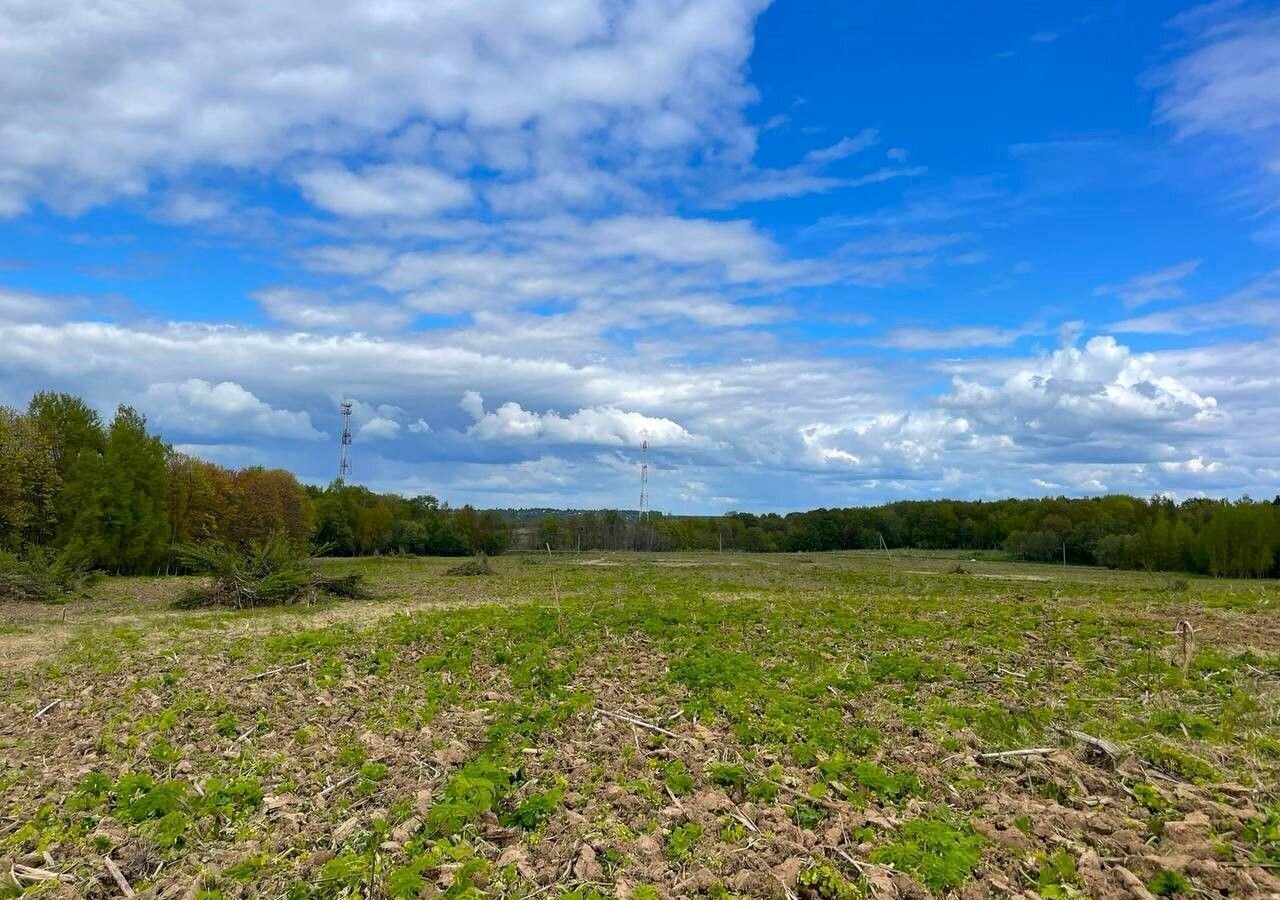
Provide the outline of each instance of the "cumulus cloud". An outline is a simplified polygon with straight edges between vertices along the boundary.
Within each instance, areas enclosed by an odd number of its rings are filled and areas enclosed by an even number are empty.
[[[1035,478],[1071,493],[1096,491],[1096,485],[1145,494],[1164,489],[1267,492],[1263,471],[1280,467],[1280,447],[1265,424],[1280,414],[1277,339],[1141,354],[1104,335],[1042,355],[974,353],[940,361],[823,354],[796,344],[760,347],[760,358],[743,358],[741,343],[729,342],[733,354],[711,353],[656,365],[642,344],[635,353],[615,354],[608,343],[574,364],[546,351],[553,338],[477,343],[474,325],[385,337],[186,324],[0,321],[0,399],[21,404],[33,389],[52,386],[79,391],[106,412],[122,397],[133,397],[167,437],[180,443],[248,446],[247,423],[282,436],[251,433],[264,458],[322,482],[331,476],[331,453],[291,450],[313,421],[327,424],[336,454],[337,389],[356,397],[357,457],[373,488],[432,492],[458,502],[546,502],[615,505],[634,502],[636,445],[647,431],[655,468],[671,472],[655,492],[655,508],[679,508],[678,486],[689,480],[707,484],[705,509],[733,496],[752,509],[873,501],[892,496],[1000,496],[1036,490]],[[1225,467],[1211,474],[1161,467],[1198,458]],[[544,471],[528,464],[551,446],[562,467]],[[435,423],[430,440],[401,440],[426,422]],[[487,409],[484,397],[520,398]],[[186,386],[192,370],[202,373],[202,383]],[[949,373],[950,388],[935,387]]]
[[[362,439],[379,440],[386,440],[394,438],[399,434],[401,427],[399,423],[393,419],[381,416],[375,416],[364,423],[358,428],[357,436]]]
[[[138,404],[161,428],[183,434],[215,436],[230,435],[255,435],[302,440],[319,440],[326,437],[313,427],[308,413],[274,408],[237,383],[228,381],[213,383],[199,378],[190,378],[181,382],[164,382],[150,385]]]
[[[528,411],[515,402],[504,403],[495,410],[486,413],[481,395],[469,390],[463,397],[462,406],[475,420],[466,433],[484,440],[513,441],[542,439],[552,443],[638,446],[646,439],[657,445],[672,447],[699,443],[698,439],[674,421],[608,407],[581,409],[564,417],[554,411],[539,413]]]
[[[1090,339],[1083,347],[1067,346],[1035,361],[1033,365],[1017,367],[998,384],[957,376],[950,392],[939,400],[944,407],[963,413],[987,432],[1004,435],[1020,447],[1056,447],[1068,455],[1074,453],[1085,458],[1102,453],[1101,443],[1121,457],[1140,459],[1149,455],[1151,442],[1166,436],[1209,433],[1226,426],[1229,418],[1213,396],[1202,395],[1174,375],[1161,369],[1156,355],[1137,354],[1108,335]]]

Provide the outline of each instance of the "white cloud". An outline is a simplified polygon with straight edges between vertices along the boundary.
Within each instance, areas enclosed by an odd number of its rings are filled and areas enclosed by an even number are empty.
[[[1280,126],[1280,16],[1273,12],[1255,15],[1238,13],[1233,4],[1207,4],[1179,20],[1191,32],[1196,43],[1192,50],[1155,76],[1165,89],[1157,104],[1158,117],[1175,125],[1182,135],[1209,133],[1243,136],[1265,133]],[[1226,11],[1228,19],[1215,14]]]
[[[483,418],[485,414],[483,399],[480,394],[472,390],[468,390],[463,395],[459,403],[459,407],[469,415],[477,422]]]
[[[147,192],[151,184],[206,165],[255,172],[277,170],[285,161],[374,151],[415,154],[417,165],[492,166],[509,178],[528,178],[530,161],[545,171],[573,171],[611,146],[628,147],[657,163],[693,144],[718,146],[726,159],[749,153],[754,141],[739,112],[752,95],[742,76],[762,0],[577,0],[562,4],[532,4],[519,0],[466,4],[291,2],[234,4],[179,0],[162,7],[136,1],[89,7],[75,0],[40,3],[38,19],[23,5],[0,8],[0,44],[7,75],[0,82],[0,214],[13,215],[36,199],[69,211]],[[358,214],[380,214],[387,206],[383,183],[350,177],[322,165],[317,197]]]
[[[1220,462],[1212,461],[1207,463],[1199,456],[1186,460],[1160,463],[1160,467],[1166,472],[1174,473],[1199,474],[1213,474],[1224,468]]]
[[[1202,395],[1163,367],[1153,354],[1136,354],[1107,335],[1091,338],[1083,347],[1067,346],[1026,366],[1018,366],[998,384],[956,376],[951,392],[941,399],[944,406],[964,413],[986,431],[1006,435],[1021,446],[1063,447],[1086,458],[1098,450],[1089,441],[1109,443],[1114,450],[1139,458],[1149,452],[1150,443],[1164,435],[1207,433],[1226,427],[1229,419],[1214,397]],[[1078,442],[1074,452],[1063,441]],[[1142,435],[1142,443],[1134,444],[1135,436]]]
[[[63,311],[64,305],[53,299],[43,295],[0,288],[0,320],[23,321],[42,320],[55,317],[58,313]]]
[[[741,183],[721,193],[717,199],[717,205],[731,206],[736,204],[823,193],[881,183],[895,179],[916,177],[927,173],[927,168],[922,166],[904,167],[882,167],[857,177],[840,177],[816,173],[805,167],[780,170],[767,170],[755,173]]]
[[[813,164],[822,165],[854,155],[876,144],[879,140],[878,129],[868,128],[851,137],[846,137],[832,145],[808,152],[804,157],[805,161]]]
[[[211,436],[236,435],[254,435],[305,440],[319,440],[326,437],[314,428],[307,413],[274,408],[237,383],[226,381],[215,383],[196,378],[190,378],[182,382],[163,382],[150,385],[139,400],[139,407],[162,428],[185,434]]]
[[[279,287],[256,291],[253,296],[271,318],[286,325],[306,331],[325,331],[342,330],[362,332],[387,332],[405,328],[414,318],[413,312],[389,304],[364,301],[336,303],[313,291]]]
[[[1272,211],[1280,186],[1275,164],[1280,155],[1280,13],[1265,4],[1255,11],[1246,5],[1220,1],[1195,7],[1173,21],[1185,31],[1188,39],[1176,45],[1182,53],[1148,77],[1157,90],[1156,119],[1173,127],[1181,140],[1196,138],[1217,142],[1212,148],[1214,172],[1233,168],[1241,157],[1248,168],[1256,205],[1265,211]]]
[[[1099,286],[1094,291],[1094,296],[1111,296],[1120,299],[1126,307],[1130,308],[1156,301],[1182,298],[1186,294],[1181,282],[1193,273],[1199,267],[1200,259],[1191,260],[1157,271],[1136,276],[1122,283]]]
[[[553,443],[573,444],[638,446],[646,439],[656,446],[672,447],[700,443],[697,439],[676,422],[610,407],[581,409],[564,417],[552,410],[541,414],[525,410],[516,402],[506,402],[492,412],[484,412],[482,397],[470,391],[463,397],[462,406],[476,420],[467,433],[484,440],[515,441],[540,439]]]
[[[188,225],[215,220],[228,215],[231,209],[231,204],[226,198],[190,191],[178,191],[169,194],[162,202],[157,212],[161,219],[175,224]]]
[[[1280,468],[1280,443],[1266,424],[1280,416],[1277,338],[1146,354],[1103,336],[1044,355],[982,355],[935,361],[822,354],[799,344],[760,345],[755,358],[745,358],[736,338],[711,353],[694,339],[691,358],[652,356],[644,343],[624,354],[607,342],[575,364],[552,352],[553,337],[478,343],[471,324],[395,338],[193,325],[16,322],[0,320],[0,402],[21,405],[33,390],[53,386],[82,393],[103,412],[132,396],[167,438],[182,443],[246,446],[250,433],[268,463],[287,466],[317,482],[330,478],[332,453],[300,449],[293,438],[264,436],[262,431],[307,436],[312,420],[337,433],[337,390],[358,398],[354,428],[385,419],[357,437],[356,460],[373,488],[427,490],[455,502],[634,503],[635,462],[604,451],[633,455],[640,436],[648,431],[657,464],[671,470],[654,508],[679,507],[675,486],[692,479],[708,485],[707,497],[738,497],[746,508],[784,508],[872,501],[891,495],[1001,496],[1039,490],[1036,479],[1086,494],[1097,484],[1145,495],[1159,489],[1262,493],[1275,487],[1261,472]],[[527,466],[552,446],[565,484]],[[1171,471],[1158,465],[1197,459],[1225,464],[1214,473]],[[430,441],[386,439],[413,433],[418,421],[435,423]],[[483,396],[519,399],[487,410]],[[949,372],[954,381],[943,394],[934,385]],[[195,370],[204,382],[179,390]]]
[[[474,200],[469,183],[423,166],[399,165],[370,166],[358,173],[339,167],[318,168],[297,175],[296,179],[308,200],[318,207],[342,216],[398,218],[429,217],[441,212],[467,206]]]
[[[1119,333],[1160,333],[1183,334],[1240,326],[1280,327],[1280,268],[1268,273],[1241,289],[1219,300],[1209,303],[1188,305],[1174,309],[1131,318],[1113,324],[1108,328]]]
[[[380,416],[376,416],[362,424],[358,430],[357,437],[361,439],[378,440],[387,440],[398,436],[401,427],[399,423],[393,419]]]
[[[408,432],[415,434],[426,434],[432,431],[431,426],[423,418],[419,418],[408,426]]]
[[[894,329],[880,336],[869,339],[865,342],[877,346],[903,350],[969,349],[983,347],[1007,347],[1026,336],[1040,331],[1035,326],[1008,329],[978,326],[958,326],[951,328],[906,327]]]
[[[509,312],[550,302],[573,304],[599,326],[684,318],[707,324],[749,324],[779,317],[777,313],[738,305],[738,299],[800,285],[827,283],[847,276],[838,266],[788,258],[776,241],[745,220],[720,221],[663,215],[619,214],[591,221],[565,216],[532,223],[509,223],[499,236],[471,237],[382,257],[380,261],[364,247],[354,253],[315,251],[307,258],[319,258],[321,269],[344,263],[366,270],[383,289],[398,294],[414,309],[439,314]]]

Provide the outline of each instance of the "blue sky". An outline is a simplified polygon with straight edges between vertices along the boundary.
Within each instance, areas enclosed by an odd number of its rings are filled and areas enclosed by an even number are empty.
[[[77,391],[105,412],[132,403],[180,450],[230,465],[281,465],[322,484],[336,469],[339,399],[355,400],[354,479],[376,488],[486,505],[634,506],[640,441],[649,438],[653,506],[673,511],[782,510],[910,497],[1138,493],[1272,496],[1280,484],[1280,8],[1253,2],[1046,4],[803,3],[754,0],[574,0],[546,8],[513,0],[463,5],[392,0],[379,4],[120,3],[104,12],[85,2],[55,1],[4,7],[0,16],[0,288],[0,403],[21,406],[36,388]]]

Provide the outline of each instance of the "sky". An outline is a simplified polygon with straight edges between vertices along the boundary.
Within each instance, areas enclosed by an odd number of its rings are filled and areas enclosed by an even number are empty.
[[[1142,494],[1270,497],[1280,491],[1280,4],[1244,2],[944,3],[729,0],[381,0],[354,4],[337,0],[0,0],[0,404],[22,407],[36,389],[74,391],[108,416],[120,402],[135,406],[177,450],[224,464],[282,466],[319,485],[336,475],[342,398],[354,401],[351,480],[379,491],[434,494],[457,505],[635,508],[642,441],[647,440],[652,508],[673,512],[780,511],[911,498]]]

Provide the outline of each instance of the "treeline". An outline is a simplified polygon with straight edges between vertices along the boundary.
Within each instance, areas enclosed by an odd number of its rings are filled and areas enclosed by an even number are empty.
[[[873,507],[821,509],[784,515],[732,513],[717,517],[651,516],[641,521],[633,510],[455,510],[430,495],[409,498],[336,482],[324,488],[301,485],[290,472],[257,467],[233,470],[178,453],[147,429],[144,417],[125,405],[106,423],[80,399],[66,394],[39,393],[22,412],[0,406],[0,551],[19,552],[40,547],[73,554],[98,569],[117,572],[173,571],[176,547],[213,540],[242,545],[282,533],[296,548],[335,555],[500,553],[508,548],[574,550],[714,550],[760,552],[917,548],[999,551],[1020,559],[1247,577],[1280,576],[1280,502],[1144,499],[1125,496],[988,501],[904,501]]]
[[[655,517],[651,521],[654,548],[683,550],[800,551],[901,548],[1001,551],[1022,560],[1100,565],[1115,568],[1181,571],[1231,577],[1280,577],[1280,495],[1272,501],[1192,499],[1179,503],[1159,497],[1148,500],[1120,495],[1086,499],[1055,498],[989,501],[904,501],[873,507],[814,510],[786,515],[731,513],[719,518]],[[543,525],[563,543],[564,522]]]
[[[397,552],[460,556],[480,550],[496,554],[506,548],[508,529],[500,514],[464,507],[453,511],[430,496],[407,499],[337,482],[326,488],[305,487],[288,471],[255,467],[234,470],[178,453],[147,428],[144,416],[122,405],[108,423],[78,397],[48,392],[35,395],[24,412],[0,406],[0,551],[21,554],[37,548],[52,550],[100,570],[124,573],[154,573],[174,570],[179,546],[216,541],[242,546],[281,533],[295,548],[341,555],[363,555]]]

